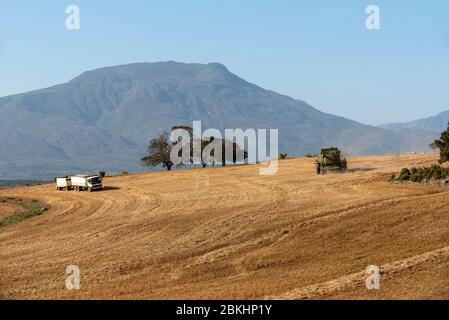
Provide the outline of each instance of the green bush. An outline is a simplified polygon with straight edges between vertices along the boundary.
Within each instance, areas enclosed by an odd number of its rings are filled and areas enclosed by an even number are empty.
[[[416,168],[412,168],[411,170],[411,174],[409,180],[413,182],[419,182],[423,180],[423,170]]]
[[[106,172],[104,171],[100,171],[99,174],[100,177],[103,178],[106,176]]]
[[[411,173],[409,169],[407,168],[403,168],[401,171],[401,172],[398,179],[400,181],[408,181],[410,179]]]
[[[418,168],[414,167],[410,169],[406,168],[402,169],[398,179],[400,181],[422,182],[426,182],[430,180],[439,180],[446,179],[447,176],[449,176],[449,169],[443,167],[437,164],[435,164],[430,167]]]

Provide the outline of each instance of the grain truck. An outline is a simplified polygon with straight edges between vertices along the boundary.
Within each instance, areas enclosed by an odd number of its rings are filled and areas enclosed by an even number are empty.
[[[98,190],[102,190],[103,188],[101,177],[97,176],[79,175],[75,176],[72,176],[71,179],[72,188],[76,191],[86,191],[86,190],[90,192]]]
[[[66,177],[62,178],[56,178],[56,187],[57,191],[67,190],[67,191],[71,190],[72,186],[71,180],[69,177]]]

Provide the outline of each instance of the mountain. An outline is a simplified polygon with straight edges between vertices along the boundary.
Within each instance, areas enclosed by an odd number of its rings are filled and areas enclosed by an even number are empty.
[[[193,120],[201,120],[204,128],[230,129],[241,128],[278,128],[280,136],[279,151],[294,156],[318,153],[321,147],[340,146],[346,154],[360,155],[393,153],[426,150],[428,143],[434,139],[433,133],[411,131],[403,132],[392,132],[321,112],[304,102],[259,87],[246,81],[231,73],[222,64],[188,64],[173,62],[141,63],[104,68],[87,72],[66,83],[49,88],[0,98],[0,178],[33,178],[44,179],[58,175],[86,171],[105,171],[141,170],[139,159],[145,151],[148,141],[162,130],[177,125],[192,125]]]
[[[378,126],[381,128],[388,130],[395,131],[399,131],[402,129],[406,129],[417,130],[415,129],[423,130],[434,131],[432,132],[440,133],[446,129],[447,129],[449,120],[449,111],[445,111],[435,116],[404,123],[395,123]]]

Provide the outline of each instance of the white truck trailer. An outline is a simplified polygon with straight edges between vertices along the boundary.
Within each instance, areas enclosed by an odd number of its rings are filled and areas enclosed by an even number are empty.
[[[56,187],[57,191],[60,191],[65,190],[69,191],[72,187],[71,179],[66,177],[64,178],[57,178],[56,181]]]
[[[100,177],[98,176],[78,175],[76,176],[72,176],[71,178],[71,182],[72,186],[75,191],[86,191],[86,190],[90,192],[103,189],[102,181]]]

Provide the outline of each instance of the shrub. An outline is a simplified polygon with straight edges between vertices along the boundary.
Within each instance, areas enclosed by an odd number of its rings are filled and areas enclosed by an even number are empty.
[[[398,179],[400,180],[398,181],[408,181],[410,179],[411,173],[409,169],[407,168],[403,168],[401,171],[401,172]]]
[[[100,171],[99,174],[100,177],[103,178],[106,176],[106,172],[104,171]]]
[[[420,168],[412,168],[411,170],[410,181],[415,182],[419,182],[423,181],[424,177],[424,170]]]
[[[449,169],[443,167],[437,164],[435,164],[430,167],[418,168],[414,167],[410,169],[406,168],[402,169],[398,179],[399,181],[403,181],[420,182],[432,180],[442,180],[449,176]],[[390,181],[393,179],[391,177]]]
[[[281,154],[283,153],[279,154],[279,158],[280,160],[284,160],[287,159],[288,155],[287,153],[283,154]]]

